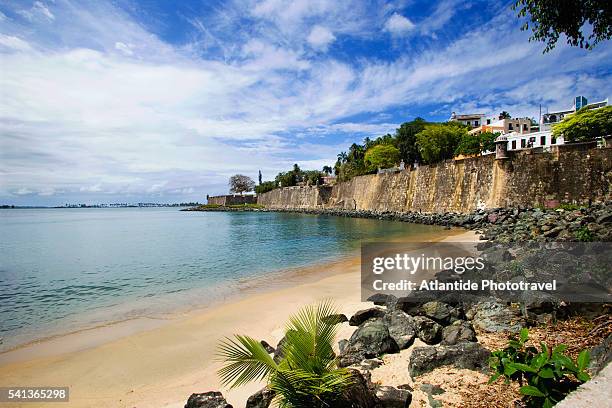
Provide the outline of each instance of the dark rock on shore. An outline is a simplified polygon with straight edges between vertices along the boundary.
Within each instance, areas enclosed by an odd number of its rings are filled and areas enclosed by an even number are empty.
[[[509,306],[495,299],[492,299],[487,301],[479,302],[466,312],[466,316],[471,320],[473,325],[476,329],[488,332],[498,332],[507,331],[518,332],[524,323],[520,315],[520,311]]]
[[[214,391],[203,393],[195,393],[190,396],[184,408],[233,408],[232,405],[228,404],[226,400],[220,392]]]
[[[400,350],[408,348],[413,342],[416,336],[415,323],[411,316],[400,310],[394,310],[389,312],[384,316],[384,320],[387,325],[390,335],[396,342]]]
[[[476,335],[473,326],[469,322],[465,321],[455,321],[452,325],[442,328],[442,339],[441,344],[446,345],[452,345],[463,342],[473,342],[477,341]]]
[[[399,352],[399,348],[394,339],[390,335],[388,329],[382,318],[372,319],[365,322],[357,328],[349,340],[348,344],[344,351],[339,355],[339,366],[346,367],[358,363],[367,358],[374,358],[386,353],[394,353]]]
[[[264,388],[249,397],[246,403],[245,408],[268,408],[276,395],[276,392],[272,390],[265,386]]]
[[[381,385],[376,388],[376,396],[380,402],[380,406],[383,408],[408,408],[412,400],[412,396],[411,392],[405,389],[401,389],[394,387]]]
[[[478,343],[472,342],[466,342],[448,346],[441,345],[433,346],[417,347],[414,349],[409,362],[409,373],[413,378],[439,367],[446,365],[452,365],[457,368],[476,370],[484,370],[488,365],[488,359],[491,353]]]
[[[358,326],[369,319],[374,318],[382,318],[385,314],[385,310],[378,308],[371,308],[369,309],[361,310],[357,312],[350,318],[349,323],[350,326]]]
[[[459,320],[460,314],[459,310],[445,303],[437,301],[431,301],[421,305],[421,311],[424,315],[441,324],[444,325],[450,324],[454,321]]]
[[[346,315],[342,314],[333,314],[323,318],[323,322],[330,324],[340,324],[348,321],[348,319]]]
[[[595,347],[591,351],[591,361],[589,367],[593,374],[597,374],[612,361],[612,335],[608,335],[608,336],[602,343]]]
[[[333,406],[339,408],[380,408],[380,403],[374,392],[374,387],[370,379],[369,374],[364,374],[356,370],[351,369],[352,383],[344,392],[339,401],[334,402]]]
[[[268,343],[264,340],[261,340],[260,343],[269,354],[271,354],[275,353],[275,349]]]
[[[439,342],[441,336],[442,330],[442,326],[433,320],[428,318],[424,316],[417,316],[413,318],[414,325],[416,332],[418,338],[424,342],[428,344],[434,344]]]

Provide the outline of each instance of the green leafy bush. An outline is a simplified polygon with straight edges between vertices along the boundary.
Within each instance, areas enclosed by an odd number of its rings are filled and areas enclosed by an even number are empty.
[[[266,192],[270,191],[278,187],[278,184],[274,181],[265,181],[255,187],[255,192],[258,194],[262,194]]]
[[[582,227],[576,231],[575,236],[577,240],[577,241],[584,242],[592,242],[595,238],[593,233],[585,226]]]
[[[520,392],[529,407],[551,407],[584,382],[590,379],[586,371],[590,358],[589,350],[583,350],[575,361],[563,354],[568,346],[561,344],[550,350],[544,343],[540,343],[541,351],[533,346],[527,346],[528,330],[523,327],[518,336],[511,337],[507,347],[493,352],[489,361],[489,365],[494,372],[489,380],[489,384],[503,376],[506,382],[515,381],[521,385]]]
[[[428,124],[425,129],[417,134],[417,143],[421,157],[426,164],[434,163],[452,158],[462,138],[467,136],[467,128],[458,122],[449,122],[440,124]]]
[[[393,146],[386,144],[379,144],[368,149],[365,154],[364,161],[367,171],[375,171],[379,168],[390,168],[398,165],[400,161],[400,150]]]
[[[553,126],[553,135],[556,137],[563,135],[565,142],[579,142],[592,140],[599,137],[612,134],[612,106],[607,106],[602,108],[589,110],[584,108],[572,115],[567,117],[560,123]]]

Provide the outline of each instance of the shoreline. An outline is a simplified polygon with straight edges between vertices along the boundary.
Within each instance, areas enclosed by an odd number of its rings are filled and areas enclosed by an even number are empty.
[[[237,390],[227,390],[220,386],[216,373],[217,363],[211,361],[220,338],[236,333],[249,334],[275,344],[282,336],[283,325],[289,315],[302,306],[327,297],[334,298],[340,312],[349,314],[361,309],[359,258],[354,256],[323,265],[312,266],[297,279],[280,288],[240,293],[234,300],[213,306],[180,314],[166,320],[146,321],[129,321],[56,338],[0,354],[0,381],[4,384],[33,385],[50,384],[71,386],[71,406],[92,406],[94,394],[97,406],[140,406],[181,407],[190,393],[222,388],[230,402],[241,404],[261,386],[257,384]],[[474,233],[459,230],[443,231],[432,240],[476,240]],[[351,335],[340,330],[342,338]],[[103,388],[105,396],[98,396]]]

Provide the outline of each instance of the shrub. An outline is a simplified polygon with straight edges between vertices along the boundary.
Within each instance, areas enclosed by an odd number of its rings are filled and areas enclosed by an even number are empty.
[[[368,149],[365,154],[364,160],[367,171],[375,171],[379,168],[390,168],[399,164],[400,158],[400,150],[393,146],[386,144],[379,144]]]
[[[489,365],[494,372],[489,380],[489,384],[504,376],[506,383],[516,381],[521,385],[520,392],[529,407],[540,407],[549,408],[564,398],[569,393],[574,390],[582,383],[591,379],[585,370],[589,363],[590,355],[588,350],[582,350],[575,362],[563,353],[568,347],[562,344],[550,350],[544,343],[540,343],[541,351],[532,346],[526,346],[528,338],[528,330],[524,327],[520,332],[518,337],[511,337],[507,347],[493,352],[489,361]]]
[[[425,129],[417,134],[417,142],[421,156],[425,163],[433,163],[452,158],[462,138],[467,135],[467,128],[459,123],[451,122],[442,124],[431,124],[426,126]]]
[[[577,240],[577,241],[584,242],[592,242],[595,238],[593,233],[585,226],[582,227],[576,231],[575,236]]]
[[[560,123],[553,126],[553,135],[556,137],[563,136],[566,142],[575,142],[588,141],[603,136],[612,134],[612,106],[607,106],[602,108],[589,110],[584,108],[572,115],[567,117]]]
[[[278,184],[274,181],[265,181],[255,187],[255,192],[258,194],[262,194],[266,192],[270,191],[276,188],[277,188]]]

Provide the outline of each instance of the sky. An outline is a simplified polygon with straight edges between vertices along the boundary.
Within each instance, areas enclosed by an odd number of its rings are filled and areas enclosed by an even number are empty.
[[[204,201],[207,194],[227,193],[229,176],[240,172],[256,180],[259,169],[266,181],[297,163],[305,170],[334,164],[337,155],[352,143],[394,132],[398,125],[419,116],[432,121],[447,121],[451,112],[495,114],[505,109],[515,117],[537,117],[541,105],[544,111],[571,107],[575,95],[583,95],[593,102],[612,95],[612,48],[607,41],[590,51],[566,46],[562,39],[553,51],[543,55],[544,44],[528,42],[529,33],[520,31],[521,22],[510,8],[510,2],[445,0],[437,1],[252,0],[234,1],[94,0],[0,0],[0,204],[29,205],[61,205],[65,203],[161,202]]]

